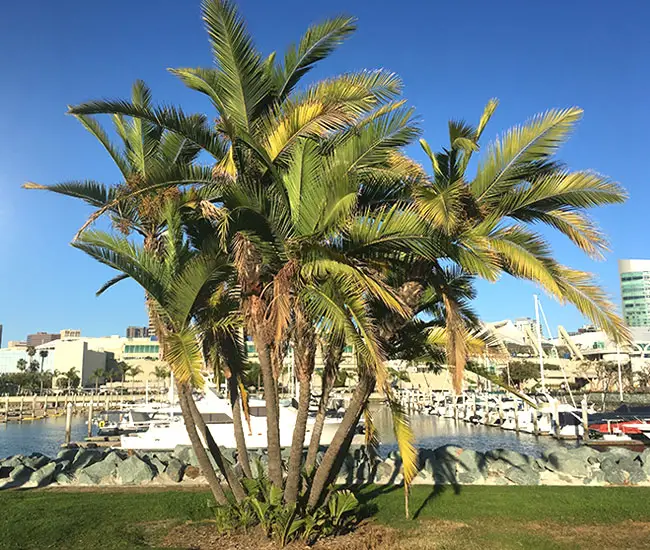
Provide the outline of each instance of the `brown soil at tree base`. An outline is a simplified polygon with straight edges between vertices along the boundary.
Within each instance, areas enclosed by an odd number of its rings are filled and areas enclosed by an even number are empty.
[[[595,548],[612,549],[650,549],[650,523],[630,521],[607,525],[575,525],[552,522],[511,522],[506,519],[487,526],[484,522],[459,522],[443,520],[422,520],[411,529],[399,530],[370,522],[364,522],[353,532],[343,536],[324,539],[310,547],[314,550],[442,550],[461,549],[465,550],[519,548],[574,548],[591,550]],[[268,540],[257,527],[246,533],[223,535],[218,534],[212,521],[190,522],[172,527],[165,525],[166,536],[156,541],[155,546],[188,550],[278,550],[282,548],[278,542]],[[302,550],[310,548],[298,540],[285,547],[288,550]],[[159,534],[163,525],[158,525],[156,530]]]

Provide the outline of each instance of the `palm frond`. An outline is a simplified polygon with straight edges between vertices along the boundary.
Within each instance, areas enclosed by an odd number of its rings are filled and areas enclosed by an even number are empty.
[[[268,99],[271,86],[262,64],[260,55],[255,49],[250,36],[247,31],[243,20],[237,11],[235,4],[227,0],[202,0],[202,14],[211,44],[214,58],[219,70],[223,76],[221,84],[220,97],[225,110],[221,114],[245,131],[250,131],[250,123]]]
[[[171,331],[161,340],[163,351],[163,358],[169,365],[174,375],[176,381],[180,384],[190,383],[193,387],[202,388],[204,381],[201,371],[203,367],[203,356],[197,329],[193,327],[185,327],[177,331]]]
[[[486,105],[482,114],[479,121],[474,138],[475,143],[479,141],[487,125],[492,117],[498,106],[499,102],[497,98],[491,98]]]
[[[202,115],[187,115],[180,109],[172,106],[152,107],[143,107],[128,101],[118,100],[101,100],[88,102],[69,108],[69,113],[75,115],[109,114],[127,116],[146,120],[163,128],[176,133],[185,137],[210,154],[219,161],[226,152],[226,147],[222,138],[208,127],[206,117]]]
[[[325,58],[350,34],[356,29],[355,18],[341,16],[310,27],[302,38],[298,46],[291,45],[285,55],[283,66],[277,69],[274,78],[277,89],[276,95],[281,101],[288,96],[299,81],[317,62]]]
[[[504,135],[489,145],[485,157],[480,161],[476,176],[471,185],[472,192],[477,199],[488,203],[498,199],[520,181],[520,173],[530,163],[548,160],[564,142],[582,114],[582,110],[577,108],[561,110],[551,110],[535,117],[525,125],[513,127]]]
[[[119,282],[128,279],[130,275],[123,273],[112,278],[101,286],[96,292],[96,296],[100,296],[102,294],[107,290]]]
[[[128,178],[132,170],[122,151],[119,150],[111,141],[107,133],[93,117],[81,115],[75,115],[75,118],[99,141],[109,154],[124,177]]]
[[[24,183],[22,187],[26,189],[32,189],[45,190],[59,194],[81,199],[92,206],[99,207],[103,207],[115,200],[116,192],[114,188],[110,188],[99,182],[92,180],[86,180],[84,181],[75,181],[65,182],[47,186],[31,182]]]

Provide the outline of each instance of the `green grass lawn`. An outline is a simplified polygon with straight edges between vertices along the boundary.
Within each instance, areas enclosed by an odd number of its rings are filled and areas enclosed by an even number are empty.
[[[411,493],[411,512],[416,518],[411,521],[404,520],[403,491],[369,486],[358,493],[360,500],[377,523],[399,530],[396,536],[404,539],[404,546],[414,550],[430,548],[611,548],[621,547],[650,548],[650,488],[548,487],[495,487],[477,486],[463,487],[456,493],[451,487],[441,491],[417,485]],[[209,493],[200,491],[63,491],[48,490],[44,491],[9,491],[0,493],[0,550],[102,548],[110,550],[148,548],[147,522],[160,522],[158,530],[169,530],[171,523],[210,519]]]

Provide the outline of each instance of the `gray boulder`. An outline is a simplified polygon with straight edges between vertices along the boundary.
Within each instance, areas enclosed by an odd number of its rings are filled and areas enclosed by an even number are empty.
[[[181,461],[175,458],[171,458],[165,470],[165,473],[170,480],[177,483],[182,481],[185,466]]]
[[[9,475],[9,477],[0,482],[0,488],[7,488],[20,487],[27,483],[34,472],[34,470],[21,464],[20,465],[12,469]]]
[[[540,476],[539,472],[535,471],[532,468],[525,466],[520,467],[514,466],[505,471],[505,478],[517,485],[538,485],[539,483]]]
[[[99,482],[96,477],[92,476],[87,473],[85,469],[83,469],[76,472],[75,479],[78,485],[86,486],[89,485],[97,485]]]
[[[99,484],[104,480],[113,476],[116,472],[117,466],[114,460],[107,459],[97,462],[77,471],[77,478],[80,483],[89,479],[92,482],[89,484]]]
[[[625,483],[627,478],[626,472],[622,470],[618,469],[610,469],[606,471],[603,471],[604,477],[604,482],[615,485],[621,485]]]
[[[600,465],[600,469],[604,472],[612,471],[618,469],[617,458],[611,455],[607,455],[601,460]]]
[[[642,464],[643,466],[650,465],[650,447],[646,447],[643,452],[638,455],[638,459]]]
[[[56,464],[57,472],[60,472],[67,471],[70,469],[72,462],[69,460],[60,460],[62,461],[55,460],[54,463]]]
[[[464,449],[458,457],[459,472],[461,471],[477,473],[481,470],[485,468],[485,457],[482,453],[469,449]]]
[[[172,457],[172,452],[162,451],[161,452],[157,452],[153,454],[153,458],[154,457],[158,459],[165,464],[167,464]]]
[[[155,469],[155,475],[159,475],[163,473],[166,469],[166,465],[159,459],[157,457],[153,457],[149,462],[151,466]]]
[[[69,485],[73,483],[73,479],[72,476],[64,472],[60,472],[55,474],[53,480],[56,484],[61,485]]]
[[[105,456],[101,462],[103,463],[112,464],[116,467],[121,463],[122,463],[124,459],[122,457],[117,451],[114,450],[105,455]]]
[[[568,455],[568,458],[562,457],[554,463],[554,469],[557,471],[570,476],[579,477],[586,477],[590,471],[586,460],[582,460]],[[548,464],[553,464],[550,460]]]
[[[509,463],[499,459],[489,459],[487,463],[487,470],[489,474],[499,475],[503,475],[506,471],[512,467]]]
[[[618,467],[623,470],[630,472],[636,471],[641,469],[641,463],[635,459],[628,456],[621,458],[618,462]]]
[[[154,472],[151,466],[138,457],[133,455],[119,464],[117,468],[117,476],[121,483],[126,484],[138,484],[146,481],[150,481],[154,476]]]
[[[191,446],[177,445],[173,452],[173,457],[178,459],[187,464],[197,467],[199,466],[197,457],[194,451]]]
[[[508,449],[496,449],[486,453],[486,457],[488,461],[493,460],[501,460],[514,467],[521,467],[529,465],[533,459],[527,455],[524,455],[518,452]]]
[[[14,455],[3,460],[0,464],[1,466],[5,467],[14,468],[23,464],[22,460],[26,457],[19,455]]]
[[[567,453],[571,459],[575,459],[579,460],[588,461],[591,463],[599,462],[600,456],[602,453],[591,447],[584,445],[580,445],[582,446],[572,449]],[[589,460],[593,458],[593,462]]]
[[[13,467],[5,466],[0,466],[0,479],[4,479],[9,477],[11,472],[13,469]]]
[[[395,463],[391,460],[387,460],[379,463],[376,468],[376,476],[377,480],[389,480],[395,471]],[[423,469],[420,473],[427,471]],[[431,476],[431,472],[428,472],[430,478]]]
[[[27,457],[22,460],[23,465],[33,469],[33,470],[37,470],[44,466],[51,461],[48,457],[39,453],[35,453]]]
[[[29,479],[24,485],[24,487],[42,487],[48,485],[53,479],[55,472],[57,466],[55,462],[49,462],[37,470],[31,475]]]
[[[628,483],[633,484],[637,484],[645,482],[649,479],[647,475],[642,468],[639,468],[630,472],[629,473]]]
[[[457,479],[459,483],[464,485],[478,483],[476,482],[481,482],[485,479],[481,472],[478,469],[474,471],[465,471],[458,473]]]
[[[71,471],[75,472],[80,469],[82,469],[96,462],[100,461],[103,457],[103,452],[98,450],[92,449],[79,449],[76,454],[74,459],[70,467]]]
[[[61,462],[66,461],[72,462],[75,458],[79,450],[77,449],[63,449],[59,451],[55,459],[53,459],[57,462]]]

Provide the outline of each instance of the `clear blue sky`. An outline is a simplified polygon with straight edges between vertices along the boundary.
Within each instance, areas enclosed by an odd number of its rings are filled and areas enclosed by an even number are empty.
[[[373,0],[313,2],[290,0],[263,1],[244,0],[239,5],[262,52],[279,51],[298,38],[309,23],[344,12],[359,17],[359,32],[313,74],[319,77],[355,69],[384,67],[400,74],[405,83],[405,96],[417,109],[427,139],[435,149],[444,143],[447,118],[476,119],[490,96],[502,100],[486,138],[547,108],[577,105],[585,108],[584,122],[560,155],[574,168],[592,168],[623,183],[631,195],[626,205],[597,210],[596,217],[611,239],[612,250],[606,262],[594,263],[575,252],[561,236],[552,241],[561,260],[573,266],[594,271],[616,302],[620,303],[616,258],[650,256],[646,229],[650,196],[647,157],[650,147],[650,75],[648,71],[650,3],[642,2],[615,4],[601,0],[545,1],[437,2]],[[72,118],[64,115],[67,105],[99,97],[127,97],[132,81],[142,77],[153,89],[156,99],[183,105],[187,111],[209,110],[208,104],[165,72],[168,67],[209,65],[210,52],[200,19],[198,0],[118,0],[108,3],[76,0],[5,2],[0,23],[0,60],[3,73],[0,97],[0,321],[5,327],[5,339],[23,339],[28,332],[80,328],[87,335],[122,334],[126,325],[146,323],[141,291],[132,283],[123,283],[99,299],[93,294],[110,272],[67,244],[90,211],[73,200],[19,188],[26,179],[46,184],[85,177],[115,183],[119,174],[99,144]],[[505,279],[495,285],[481,284],[477,308],[487,321],[533,314],[532,285]],[[573,307],[562,307],[543,300],[551,324],[575,328],[584,321]],[[411,153],[422,161],[417,147]]]

